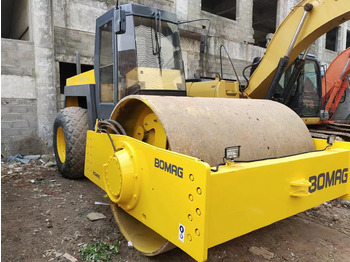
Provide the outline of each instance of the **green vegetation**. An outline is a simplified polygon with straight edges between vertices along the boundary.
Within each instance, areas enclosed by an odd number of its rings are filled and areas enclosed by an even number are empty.
[[[112,245],[107,243],[103,243],[99,242],[90,244],[80,250],[80,256],[83,261],[106,261],[106,262],[110,261],[113,257],[119,253],[119,240],[116,244]]]

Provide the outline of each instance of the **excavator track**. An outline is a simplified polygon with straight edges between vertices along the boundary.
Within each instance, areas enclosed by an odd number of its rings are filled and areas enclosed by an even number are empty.
[[[350,124],[340,123],[329,123],[331,124],[316,126],[311,126],[310,125],[309,130],[312,136],[316,138],[326,138],[331,135],[335,135],[336,136],[336,140],[343,141],[350,141]]]
[[[331,123],[327,125],[334,129],[336,129],[342,131],[350,132],[350,124],[342,123]]]

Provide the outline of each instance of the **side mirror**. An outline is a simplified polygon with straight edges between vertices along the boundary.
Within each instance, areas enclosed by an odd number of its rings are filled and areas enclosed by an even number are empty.
[[[124,34],[126,30],[126,14],[125,10],[122,10],[119,6],[119,8],[114,10],[114,33],[117,34]]]

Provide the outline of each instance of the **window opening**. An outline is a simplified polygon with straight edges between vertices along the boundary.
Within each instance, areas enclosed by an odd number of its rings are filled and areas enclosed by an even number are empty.
[[[266,47],[267,43],[267,35],[270,33],[274,33],[276,29],[277,4],[277,0],[253,0],[253,27],[254,33],[253,37],[255,41],[255,44],[261,47]]]
[[[317,71],[317,66],[315,62],[313,61],[306,61],[304,68],[304,94],[303,99],[302,116],[317,116],[319,112],[319,106],[320,100],[318,92]]]
[[[328,32],[326,34],[326,49],[333,51],[337,51],[336,48],[336,44],[338,36],[338,28],[340,27],[335,27],[337,28],[334,28]]]
[[[100,27],[100,86],[100,101],[107,103],[113,103],[114,99],[113,86],[113,44],[112,21],[110,21]]]
[[[30,40],[29,32],[28,5],[28,0],[1,0],[1,37],[4,38],[14,39],[21,40],[26,40],[26,41]]]
[[[236,0],[225,0],[221,1],[209,0],[202,0],[201,2],[201,6],[202,10],[213,14],[227,18],[232,20],[236,20]]]
[[[310,60],[306,60],[304,67],[295,83],[293,83],[293,91],[290,99],[288,103],[288,107],[292,109],[299,115],[305,117],[313,117],[318,116],[319,112],[320,102],[319,85],[318,78],[319,80],[318,74],[320,74],[318,67],[317,62]],[[284,90],[289,83],[289,80],[291,76],[295,66],[295,61],[284,73],[281,78],[279,83],[279,87],[276,91],[277,97],[281,96]]]
[[[76,64],[74,63],[59,62],[59,68],[60,88],[60,93],[63,94],[64,94],[64,88],[66,85],[66,79],[74,76],[77,74],[76,68]],[[92,65],[81,64],[81,73],[94,69]]]

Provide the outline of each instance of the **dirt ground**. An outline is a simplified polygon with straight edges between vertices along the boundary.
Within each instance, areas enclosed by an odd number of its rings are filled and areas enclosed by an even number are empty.
[[[96,205],[95,201],[108,203],[108,199],[104,197],[105,193],[87,179],[77,180],[69,180],[62,178],[55,167],[46,167],[42,161],[36,160],[26,165],[18,163],[2,163],[1,191],[1,261],[70,261],[63,257],[66,252],[81,261],[79,251],[86,245],[99,241],[115,244],[120,239],[120,251],[113,261],[138,261],[155,262],[168,261],[181,262],[194,260],[178,248],[158,256],[150,258],[143,256],[131,247],[127,243],[118,230],[109,207],[105,205]],[[329,203],[325,203],[313,209],[212,248],[209,251],[208,261],[338,261],[350,261],[350,201],[334,200]],[[102,213],[108,218],[92,222],[86,217],[89,212],[97,212]]]

